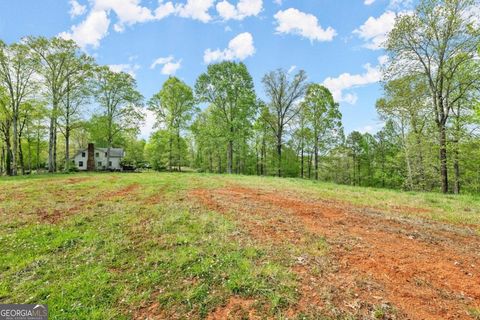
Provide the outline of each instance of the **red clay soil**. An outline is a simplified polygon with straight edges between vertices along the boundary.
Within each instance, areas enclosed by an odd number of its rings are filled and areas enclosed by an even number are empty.
[[[261,317],[257,315],[255,310],[252,306],[256,301],[252,299],[248,299],[232,296],[228,301],[225,306],[218,308],[206,318],[209,320],[223,319],[225,320],[230,319],[261,319]]]
[[[319,275],[312,273],[312,267],[308,260],[293,268],[302,281],[302,298],[293,313],[313,304],[322,310],[324,302],[323,298],[315,295],[315,286],[330,286],[330,290],[353,292],[358,299],[350,300],[340,293],[334,302],[339,309],[356,308],[351,304],[361,304],[363,300],[372,303],[391,303],[398,310],[396,319],[474,319],[468,309],[480,307],[480,237],[467,229],[423,219],[395,218],[363,208],[358,208],[333,201],[313,201],[292,193],[268,191],[237,187],[212,190],[195,190],[191,195],[208,208],[222,212],[241,211],[249,218],[239,218],[240,222],[254,237],[263,240],[297,243],[302,240],[301,230],[326,238],[330,247],[328,254],[329,263],[335,266],[328,274]],[[257,222],[259,216],[269,216],[269,222],[266,226]],[[222,319],[226,312],[224,307],[222,316],[212,315],[211,319]],[[410,212],[416,208],[407,208]]]
[[[128,186],[112,192],[107,192],[109,193],[105,194],[105,198],[108,199],[116,197],[123,197],[129,195],[135,191],[140,188],[140,184],[136,183],[135,183],[128,185]]]

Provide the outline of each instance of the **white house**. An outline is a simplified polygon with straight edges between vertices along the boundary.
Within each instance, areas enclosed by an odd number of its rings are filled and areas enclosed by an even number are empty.
[[[125,154],[123,148],[110,148],[110,155],[109,160],[111,164],[107,165],[107,154],[108,148],[96,148],[93,144],[89,144],[87,148],[79,150],[75,155],[73,159],[76,167],[81,171],[106,170],[108,169],[113,170],[122,170],[121,162]]]

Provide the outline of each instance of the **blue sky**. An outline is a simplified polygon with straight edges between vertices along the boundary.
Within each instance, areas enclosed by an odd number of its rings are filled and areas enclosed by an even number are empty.
[[[254,78],[257,94],[264,97],[261,79],[266,72],[278,68],[283,68],[295,72],[302,68],[306,71],[310,81],[325,84],[340,103],[346,132],[354,130],[374,132],[382,125],[375,111],[375,100],[381,96],[380,67],[385,60],[385,54],[381,46],[387,32],[391,29],[396,14],[410,10],[412,5],[411,0],[67,0],[2,0],[0,4],[0,39],[9,43],[16,41],[25,35],[60,36],[73,39],[87,52],[95,57],[100,64],[110,65],[112,69],[130,72],[137,80],[139,89],[147,99],[160,89],[162,84],[170,74],[177,76],[193,87],[197,77],[206,70],[207,63],[224,60],[244,61]],[[141,136],[148,137],[154,119],[149,115]]]

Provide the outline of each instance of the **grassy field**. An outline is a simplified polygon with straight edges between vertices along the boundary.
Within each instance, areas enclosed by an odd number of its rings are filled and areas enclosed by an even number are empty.
[[[477,263],[480,258],[480,198],[473,196],[448,196],[426,193],[411,193],[342,186],[291,179],[167,173],[115,174],[104,173],[3,178],[0,182],[0,303],[47,303],[51,319],[227,319],[269,318],[280,319],[449,319],[480,319],[480,280]]]

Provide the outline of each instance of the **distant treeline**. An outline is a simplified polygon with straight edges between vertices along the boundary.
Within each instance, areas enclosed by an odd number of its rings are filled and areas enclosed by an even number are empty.
[[[96,65],[94,59],[81,52],[74,42],[56,38],[52,39],[30,37],[11,45],[0,43],[0,87],[1,173],[12,175],[45,169],[51,172],[73,170],[70,158],[75,150],[91,142],[103,147],[124,146],[127,156],[123,161],[131,165],[159,170],[180,170],[186,166],[204,172],[297,177],[354,185],[425,191],[438,190],[447,193],[480,192],[480,140],[476,132],[480,117],[478,101],[479,85],[479,53],[480,35],[476,4],[473,0],[422,0],[413,13],[399,14],[384,46],[390,59],[383,65],[384,81],[384,96],[377,101],[376,108],[385,125],[376,134],[353,132],[345,136],[339,106],[328,89],[319,84],[309,82],[303,69],[295,74],[280,69],[267,73],[262,80],[266,102],[257,97],[251,76],[243,63],[225,62],[209,65],[205,73],[199,76],[193,89],[176,77],[170,77],[163,85],[160,91],[147,101],[146,107],[156,115],[156,130],[147,142],[136,139],[143,119],[143,98],[136,88],[135,80],[127,73],[111,71],[108,67]],[[94,103],[100,107],[88,117],[87,106]]]

